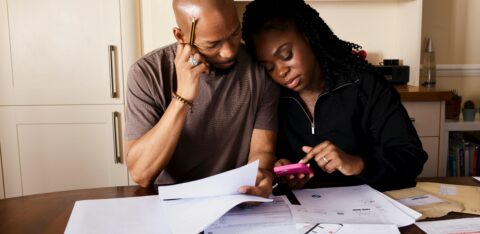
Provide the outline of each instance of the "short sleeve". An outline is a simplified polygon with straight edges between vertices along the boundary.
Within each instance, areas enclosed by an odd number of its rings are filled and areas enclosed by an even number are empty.
[[[125,136],[126,140],[134,140],[144,135],[149,130],[154,127],[164,113],[164,109],[158,107],[152,92],[152,88],[148,81],[151,75],[142,71],[141,67],[137,64],[132,65],[130,69],[127,80],[127,90],[126,94],[127,104],[125,118]]]
[[[264,89],[260,91],[261,93],[261,97],[259,107],[256,116],[254,128],[259,129],[269,130],[277,132],[278,124],[277,115],[280,89],[272,80],[263,75],[262,79],[265,79],[265,84]]]

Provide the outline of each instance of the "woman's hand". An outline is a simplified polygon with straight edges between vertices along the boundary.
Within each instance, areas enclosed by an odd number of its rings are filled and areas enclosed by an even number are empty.
[[[277,179],[279,183],[281,183],[286,184],[289,188],[294,189],[298,189],[303,187],[308,180],[312,178],[315,175],[312,173],[308,174],[301,174],[291,175],[279,177]],[[275,166],[281,166],[291,164],[293,163],[286,159],[279,159],[275,164]]]
[[[313,158],[321,169],[327,173],[331,173],[337,170],[343,174],[348,176],[353,175],[358,175],[363,171],[364,167],[364,160],[360,156],[350,155],[346,153],[331,142],[329,141],[325,141],[313,147],[307,146],[303,146],[302,149],[307,155],[299,162],[306,163]]]
[[[176,73],[177,77],[177,89],[176,94],[182,98],[192,103],[197,95],[199,87],[200,75],[203,73],[208,73],[209,67],[202,55],[198,53],[198,52],[195,48],[188,44],[182,44],[178,43],[175,60]],[[191,59],[192,55],[194,62],[198,63],[197,65],[191,63]]]

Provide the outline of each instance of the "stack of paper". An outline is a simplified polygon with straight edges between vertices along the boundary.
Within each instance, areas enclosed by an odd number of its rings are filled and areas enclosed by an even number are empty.
[[[254,186],[258,169],[258,160],[242,167],[200,180],[176,185],[159,187],[159,196],[153,196],[77,201],[75,205],[64,233],[167,233],[184,234],[199,233],[236,205],[245,202],[269,202],[273,200],[251,195],[239,194],[238,189],[242,186]]]
[[[463,218],[461,219],[457,219],[437,221],[417,222],[416,225],[421,229],[427,233],[432,234],[473,234],[480,233],[480,218]]]
[[[401,227],[412,224],[421,214],[410,209],[366,185],[345,187],[296,190],[294,193],[301,205],[293,205],[283,196],[268,199],[237,193],[241,186],[254,186],[258,168],[258,161],[243,167],[203,179],[182,184],[158,187],[159,196],[152,196],[82,201],[76,202],[67,226],[65,233],[164,233],[169,234],[198,233],[206,229],[205,233],[210,234],[233,233],[286,233],[326,233],[334,231],[338,233],[347,233],[352,230],[368,230],[368,233],[393,233],[398,232],[397,226]],[[271,202],[248,208],[232,208],[243,202]]]
[[[296,222],[301,223],[330,223],[353,224],[394,224],[400,227],[406,226],[414,223],[416,219],[420,217],[421,214],[395,201],[367,185],[361,185],[359,186],[340,187],[332,188],[309,189],[297,190],[293,192],[301,205],[291,205],[290,208]]]
[[[199,180],[182,184],[167,186],[160,186],[158,190],[165,212],[168,216],[170,228],[173,233],[198,233],[202,231],[233,207],[244,202],[271,202],[273,199],[266,199],[261,197],[241,194],[237,190],[243,185],[254,186],[258,168],[258,160],[240,168]]]
[[[447,199],[436,196],[418,187],[409,188],[389,191],[388,190],[385,194],[405,205],[421,213],[423,215],[418,219],[433,218],[444,216],[453,211],[460,212],[465,209],[462,203]]]
[[[260,206],[249,209],[236,208],[230,211],[204,231],[208,234],[228,234],[285,233],[367,233],[371,234],[382,233],[399,233],[398,227],[412,224],[421,214],[395,201],[366,185],[359,186],[298,190],[293,192],[301,205],[292,205],[284,196],[274,197],[274,203],[265,203]]]

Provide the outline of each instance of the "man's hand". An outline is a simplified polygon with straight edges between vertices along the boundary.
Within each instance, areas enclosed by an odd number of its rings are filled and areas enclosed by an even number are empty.
[[[301,173],[303,174],[290,175],[286,176],[278,177],[278,181],[279,183],[286,184],[289,188],[294,189],[298,189],[303,187],[314,175],[313,173],[307,174],[305,174]],[[275,164],[275,166],[281,166],[285,165],[292,164],[288,159],[279,159]]]
[[[269,197],[272,192],[273,174],[274,173],[270,170],[259,168],[256,179],[256,186],[244,186],[240,187],[239,192],[242,193],[252,195],[261,196],[267,198]]]
[[[177,48],[175,60],[175,64],[177,76],[177,80],[178,84],[176,94],[186,100],[192,103],[197,95],[198,94],[200,75],[203,73],[208,73],[209,67],[204,58],[195,48],[188,44],[184,44],[178,43]],[[189,62],[192,56],[194,60],[198,61],[198,65],[195,65]]]

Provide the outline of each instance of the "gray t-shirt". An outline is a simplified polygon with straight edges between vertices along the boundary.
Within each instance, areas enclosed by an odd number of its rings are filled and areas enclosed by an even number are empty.
[[[253,128],[277,131],[277,113],[279,89],[266,75],[264,69],[254,62],[241,44],[237,58],[237,63],[233,69],[222,75],[203,74],[200,79],[199,93],[194,102],[192,111],[187,114],[186,121],[174,154],[167,166],[156,178],[155,184],[169,184],[190,181],[206,177],[245,165],[248,159],[249,149]],[[174,61],[177,44],[172,44],[149,53],[133,64],[129,72],[127,86],[126,130],[125,134],[126,140],[134,140],[142,136],[157,124],[171,100],[171,92],[176,90],[176,75]]]

